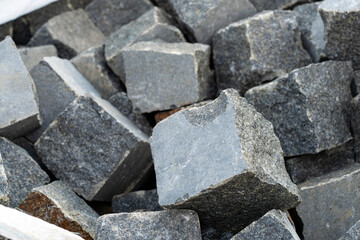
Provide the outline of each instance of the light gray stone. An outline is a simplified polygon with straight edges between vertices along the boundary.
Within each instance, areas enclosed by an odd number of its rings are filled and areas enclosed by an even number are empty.
[[[136,19],[149,10],[153,7],[151,1],[147,0],[94,0],[86,7],[86,11],[87,11],[90,17],[98,28],[107,36],[116,31],[124,25]]]
[[[255,6],[256,10],[260,12],[264,10],[287,9],[297,4],[302,3],[309,1],[310,0],[248,0]]]
[[[3,161],[1,153],[0,154],[0,204],[5,206],[9,206],[10,197],[9,196],[8,181],[4,167]],[[1,235],[0,237],[1,239]]]
[[[313,154],[339,146],[352,139],[349,129],[350,125],[350,116],[349,118],[350,102],[352,97],[350,88],[352,77],[352,68],[350,62],[331,61],[327,61],[322,63],[312,64],[306,67],[297,69],[284,76],[279,78],[272,82],[250,89],[245,95],[248,101],[267,119],[272,122],[276,134],[280,139],[285,156],[293,156],[307,154]]]
[[[43,61],[31,70],[30,73],[35,83],[39,100],[40,114],[42,121],[42,127],[26,136],[34,143],[48,127],[57,116],[60,113],[78,96],[89,94],[96,96],[100,96],[100,94],[68,60],[62,59],[55,57],[45,57]]]
[[[124,49],[121,54],[123,58],[125,81],[128,96],[132,103],[134,109],[143,112],[150,112],[171,109],[201,101],[210,96],[212,85],[211,72],[209,67],[210,57],[210,47],[202,44],[178,43],[142,42],[130,46]],[[141,65],[141,71],[138,70]]]
[[[253,240],[257,239],[259,240],[263,239],[272,240],[277,240],[281,239],[286,240],[300,240],[299,236],[298,236],[294,227],[289,220],[286,214],[279,210],[271,210],[258,220],[254,222],[230,239],[233,240]]]
[[[43,60],[44,57],[57,56],[57,52],[56,48],[52,45],[45,45],[47,46],[32,47],[28,47],[20,48],[19,51],[21,57],[25,65],[28,70],[29,71]]]
[[[303,234],[305,239],[312,240],[325,239],[330,240],[334,240],[340,237],[354,224],[360,219],[360,209],[359,205],[360,197],[359,187],[360,175],[360,165],[356,164],[345,168],[311,180],[299,185],[301,196],[303,200],[301,204],[296,208],[297,212],[303,223]]]
[[[155,6],[136,20],[131,22],[112,34],[106,41],[105,46],[105,57],[107,62],[110,67],[121,79],[124,83],[125,79],[123,65],[124,64],[122,59],[121,52],[125,47],[137,42],[144,41],[152,41],[159,40],[172,43],[177,42],[186,42],[180,30],[173,26],[170,17],[165,12]]]
[[[352,133],[354,140],[354,149],[355,157],[357,162],[360,162],[360,95],[357,95],[356,97],[352,99],[351,104],[351,119]]]
[[[339,240],[359,240],[360,238],[360,221],[359,221],[353,225]]]
[[[77,193],[87,200],[110,201],[114,195],[135,190],[142,178],[152,166],[152,161],[148,137],[143,133],[107,101],[96,97],[82,96],[73,101],[55,120],[35,144],[35,148],[45,164],[54,174],[57,178],[64,181]]]
[[[157,4],[165,9],[176,18],[183,31],[191,41],[200,43],[211,44],[211,40],[216,31],[234,22],[252,15],[256,13],[256,10],[249,0],[209,0],[205,1],[183,0],[154,0]]]
[[[223,91],[216,100],[202,107],[195,107],[178,112],[157,124],[154,129],[151,141],[151,148],[154,160],[159,198],[159,204],[167,208],[178,208],[195,210],[198,214],[202,223],[214,228],[220,232],[231,232],[236,233],[272,209],[286,209],[296,206],[300,201],[296,185],[292,183],[286,171],[280,143],[273,130],[272,124],[260,114],[243,98],[233,88]]]
[[[171,240],[175,239],[182,240],[189,240],[187,239],[197,240],[201,240],[200,225],[197,214],[190,210],[165,210],[167,211],[149,212],[125,213],[103,215],[99,218],[97,224],[97,231],[96,240],[111,240],[115,239],[122,240],[130,239],[137,240],[145,240],[158,239]]]
[[[6,136],[4,137],[14,138],[25,135],[36,128],[40,127],[41,123],[38,104],[37,101],[36,91],[34,83],[26,68],[14,43],[10,37],[6,37],[4,41],[0,42],[0,86],[0,136]]]
[[[66,12],[52,18],[43,25],[34,35],[28,44],[28,46],[38,46],[51,44],[55,46],[57,49],[59,57],[69,59],[75,56],[91,47],[99,45],[105,41],[105,37],[99,29],[92,22],[85,11],[81,9],[78,10]]]
[[[360,36],[360,2],[357,0],[344,0],[340,1],[336,0],[325,0],[319,7],[319,11],[324,22],[327,41],[325,50],[327,58],[334,60],[352,61],[354,69],[360,69],[360,44],[359,40]]]
[[[310,56],[302,46],[301,37],[295,14],[291,11],[265,11],[254,16],[234,23],[219,31],[214,36],[213,40],[214,62],[218,88],[221,90],[231,87],[237,89],[242,95],[250,88],[272,80],[291,71],[292,70],[307,65],[312,62]]]

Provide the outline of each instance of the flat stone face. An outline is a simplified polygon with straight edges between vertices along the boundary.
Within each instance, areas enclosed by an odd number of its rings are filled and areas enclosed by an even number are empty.
[[[9,206],[14,208],[18,206],[26,197],[31,190],[35,187],[44,185],[50,181],[48,176],[32,158],[25,150],[19,147],[8,140],[0,137],[0,151],[3,161],[3,165],[7,179],[8,190],[9,194],[10,200]]]
[[[360,171],[360,164],[356,164],[346,168],[312,180],[299,185],[302,202],[296,209],[299,216],[304,224],[303,233],[305,239],[313,240],[323,239],[334,240],[340,237],[354,224],[360,219],[359,203],[360,199],[359,191]]]
[[[132,45],[123,50],[122,55],[126,79],[125,79],[128,97],[132,101],[134,109],[144,112],[150,112],[171,109],[197,102],[209,97],[211,89],[211,74],[209,66],[210,56],[210,47],[202,44],[178,43],[143,42]],[[142,66],[139,72],[138,66]]]
[[[6,206],[10,205],[9,204],[9,196],[8,181],[4,167],[3,160],[0,152],[0,204]]]
[[[125,47],[137,42],[144,41],[153,41],[158,40],[171,43],[178,42],[185,42],[185,39],[179,29],[171,25],[172,23],[169,16],[165,12],[158,8],[154,7],[135,20],[124,26],[112,34],[105,42],[105,54],[106,60],[111,69],[120,77],[123,82],[125,82],[125,78],[123,66],[123,60],[121,54],[122,51]]]
[[[215,34],[213,39],[214,61],[218,89],[235,88],[242,94],[250,88],[261,84],[266,81],[270,81],[296,68],[308,65],[311,61],[309,54],[303,49],[298,25],[295,14],[290,11],[266,11],[249,18],[232,24],[220,30]]]
[[[91,240],[95,238],[97,218],[100,216],[93,210],[65,184],[59,180],[47,185],[35,188],[31,191],[25,200],[20,204],[18,208],[33,216],[37,217],[43,220],[75,233],[87,240]]]
[[[351,119],[352,133],[354,140],[354,150],[356,161],[359,162],[360,160],[360,125],[359,121],[360,115],[360,95],[357,95],[351,102]]]
[[[293,240],[300,240],[299,236],[298,236],[294,227],[291,223],[287,217],[285,213],[279,210],[272,210],[267,213],[262,217],[258,220],[254,222],[250,225],[234,236],[231,240],[246,240],[263,239],[276,240],[280,239]]]
[[[35,129],[41,126],[41,122],[34,83],[23,62],[12,39],[8,37],[0,43],[0,86],[0,136],[3,136],[11,138],[22,136]]]
[[[360,235],[360,221],[359,221],[353,225],[339,240],[351,240],[358,239]]]
[[[57,56],[57,52],[56,48],[52,45],[45,45],[47,46],[32,47],[28,47],[20,48],[19,51],[21,57],[25,65],[28,70],[29,71],[43,60],[44,57]]]
[[[104,215],[99,218],[97,222],[97,231],[96,240],[110,240],[117,239],[121,240],[130,239],[159,239],[170,240],[174,239],[185,240],[191,239],[196,240],[200,240],[201,238],[200,225],[198,217],[196,213],[190,210],[165,210],[167,211],[132,213],[125,213]]]
[[[178,112],[157,124],[154,129],[151,141],[151,147],[154,160],[159,198],[159,204],[168,208],[179,208],[195,210],[203,223],[222,232],[237,232],[259,218],[273,208],[284,209],[297,205],[300,201],[297,188],[291,181],[286,171],[279,140],[274,133],[271,123],[263,118],[245,99],[240,97],[237,91],[233,89],[223,91],[216,100],[202,107],[196,107]]]
[[[103,32],[105,36],[109,36],[112,33],[116,31],[124,25],[136,19],[146,12],[152,8],[152,3],[148,0],[130,0],[132,1],[124,0],[94,0],[86,7],[86,11],[87,11],[90,17],[97,27]]]
[[[306,0],[270,0],[272,1],[266,0],[249,0],[255,7],[259,13],[264,10],[285,9],[291,7],[299,3],[302,3],[308,1]]]
[[[326,47],[325,49],[328,59],[352,61],[354,69],[360,69],[360,44],[358,40],[360,37],[360,32],[357,30],[360,29],[360,2],[356,0],[346,0],[342,1],[332,0],[325,0],[319,7],[320,14],[324,22],[327,41]]]
[[[256,13],[256,10],[249,0],[209,0],[205,1],[183,0],[155,0],[156,3],[174,15],[184,32],[186,32],[191,41],[200,43],[211,44],[211,40],[215,32],[231,23],[250,16]]]
[[[321,151],[339,146],[348,141],[352,138],[349,129],[349,115],[351,96],[350,86],[352,75],[352,68],[350,62],[327,61],[322,63],[309,65],[309,66],[297,69],[286,75],[275,80],[275,81],[250,89],[245,95],[248,101],[267,119],[272,122],[276,134],[280,139],[285,156],[292,156],[317,153]]]
[[[87,200],[110,201],[114,195],[131,191],[151,167],[152,163],[150,149],[147,136],[144,134],[108,102],[99,98],[82,96],[84,97],[79,97],[66,108],[49,127],[39,140],[35,143],[35,148],[45,164],[54,174],[58,179],[62,180],[66,183],[77,193],[82,196]]]
[[[104,99],[108,99],[114,94],[122,90],[120,86],[120,81],[111,70],[107,65],[104,54],[104,45],[91,48],[80,54],[71,60],[72,64],[76,67],[77,70],[82,73],[85,78],[92,84],[101,95]]]
[[[57,48],[59,57],[69,59],[75,56],[91,47],[99,45],[105,41],[105,37],[99,29],[92,22],[85,11],[81,9],[78,10],[66,12],[52,18],[41,27],[34,35],[28,44],[30,46],[36,46],[50,44],[54,45]]]

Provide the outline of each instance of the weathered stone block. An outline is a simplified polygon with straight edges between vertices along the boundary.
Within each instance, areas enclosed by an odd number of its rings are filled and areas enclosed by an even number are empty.
[[[353,84],[352,88],[353,87],[352,91],[354,96],[358,95],[360,92],[360,70],[356,71],[354,71],[353,73],[354,77]]]
[[[259,114],[245,99],[240,97],[237,91],[233,89],[223,91],[216,100],[202,107],[196,107],[178,112],[157,124],[154,128],[151,143],[151,148],[154,160],[159,198],[159,204],[167,208],[179,208],[196,210],[202,223],[214,228],[220,232],[237,232],[262,216],[271,209],[287,209],[297,205],[300,201],[296,185],[292,183],[286,171],[280,143],[273,130],[272,124]]]
[[[9,204],[10,197],[9,196],[8,181],[4,167],[4,165],[1,153],[0,154],[0,204],[6,206],[10,205]],[[0,237],[1,239],[1,235]]]
[[[212,80],[209,66],[210,56],[210,47],[202,44],[178,43],[141,42],[132,45],[124,49],[121,53],[124,65],[125,81],[128,97],[132,102],[134,109],[144,112],[150,112],[171,109],[201,101],[210,96]],[[141,65],[141,71],[138,70]]]
[[[303,49],[298,25],[295,14],[290,11],[266,11],[249,18],[231,24],[225,28],[218,31],[213,37],[214,62],[218,88],[223,89],[231,87],[237,89],[242,95],[250,88],[265,82],[270,81],[296,68],[308,65],[311,61],[309,54]]]
[[[14,43],[10,37],[7,37],[4,41],[0,42],[0,86],[0,136],[3,136],[11,138],[22,136],[35,129],[40,127],[41,123],[38,106],[35,86],[26,68]]]
[[[249,0],[254,6],[257,10],[259,12],[260,12],[264,10],[286,9],[287,9],[297,4],[302,3],[309,1],[309,0],[266,0]]]
[[[360,95],[357,95],[356,97],[352,99],[351,104],[351,119],[352,133],[354,140],[354,148],[355,158],[357,162],[360,162],[360,116]]]
[[[358,240],[360,237],[360,221],[359,221],[353,225],[339,240]]]
[[[47,46],[32,47],[28,47],[20,48],[19,51],[21,57],[25,65],[28,70],[29,71],[43,60],[44,56],[45,57],[57,56],[57,52],[56,48],[52,45],[45,45]]]
[[[350,88],[352,76],[351,62],[328,61],[322,63],[314,64],[301,68],[295,70],[284,76],[279,78],[272,82],[250,89],[245,95],[248,101],[274,125],[274,129],[281,142],[285,156],[293,156],[307,154],[312,154],[339,146],[352,139],[349,129],[349,118],[350,102],[352,97]]]
[[[190,239],[197,240],[201,240],[200,225],[197,214],[190,210],[165,210],[167,211],[149,212],[125,213],[104,215],[99,218],[97,222],[97,231],[96,240],[109,240],[116,239],[120,240],[131,239],[159,239],[170,240],[174,239],[185,240]]]
[[[57,48],[59,57],[69,59],[75,56],[91,47],[102,44],[105,40],[105,37],[99,29],[92,22],[85,11],[81,9],[78,10],[66,12],[52,18],[43,25],[34,35],[28,44],[28,46],[36,46],[52,44]]]
[[[91,240],[95,238],[96,228],[96,222],[99,215],[87,205],[84,200],[77,196],[67,185],[60,181],[56,181],[44,186],[34,188],[27,197],[18,207],[20,209],[33,216],[75,233],[83,238],[87,240]]]
[[[133,190],[152,165],[151,154],[147,136],[142,132],[108,102],[96,97],[83,96],[78,98],[67,107],[57,118],[35,144],[35,148],[46,166],[53,172],[56,177],[69,185],[77,193],[87,200],[110,201],[114,195]]]
[[[357,0],[346,0],[342,1],[334,0],[325,0],[319,7],[319,11],[324,22],[327,41],[325,49],[326,55],[329,59],[338,60],[351,60],[353,64],[354,69],[360,69],[360,44],[359,40],[360,36],[360,2]]]

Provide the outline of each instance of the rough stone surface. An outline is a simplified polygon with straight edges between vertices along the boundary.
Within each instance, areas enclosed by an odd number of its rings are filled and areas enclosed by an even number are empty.
[[[354,149],[355,157],[357,162],[360,162],[360,95],[357,95],[351,102],[351,119],[352,133],[354,140]]]
[[[116,31],[124,25],[136,19],[146,12],[152,8],[152,3],[148,0],[95,0],[85,8],[88,13],[90,17],[98,28],[107,36]]]
[[[97,218],[100,216],[93,210],[65,184],[60,181],[55,181],[48,185],[35,188],[31,191],[25,200],[20,204],[18,208],[31,215],[75,233],[87,240],[91,240],[95,238]]]
[[[194,240],[200,240],[201,238],[199,219],[196,213],[190,210],[165,210],[167,211],[149,212],[127,213],[111,214],[102,216],[98,219],[97,226],[97,231],[96,240],[111,240],[115,239],[122,240],[128,239],[141,240],[161,239],[168,240],[176,239],[183,240],[193,239]]]
[[[3,165],[8,182],[8,188],[10,200],[9,207],[17,207],[33,188],[44,185],[50,181],[49,177],[31,157],[26,151],[8,140],[0,137],[0,153],[2,157],[3,161]]]
[[[111,70],[107,65],[104,54],[104,45],[91,48],[80,54],[71,60],[72,64],[76,67],[78,71],[82,73],[85,77],[99,92],[104,99],[108,99],[114,94],[122,90],[120,85],[120,81]]]
[[[178,112],[157,124],[154,128],[151,143],[151,148],[154,160],[159,198],[159,204],[167,208],[179,208],[196,210],[202,223],[214,228],[220,232],[237,232],[262,216],[271,209],[287,209],[297,205],[300,201],[297,187],[291,181],[286,171],[280,143],[273,130],[271,123],[255,110],[245,99],[240,97],[237,91],[233,89],[223,91],[216,100],[202,107],[192,108]]]
[[[12,34],[12,26],[10,22],[5,24],[0,25],[0,41],[3,41],[4,40],[6,36],[11,36]]]
[[[115,107],[125,116],[131,120],[137,127],[149,136],[151,136],[152,130],[152,128],[149,123],[145,116],[142,114],[134,112],[132,103],[124,92],[120,92],[110,97],[109,102]]]
[[[130,191],[137,187],[137,184],[151,167],[152,163],[150,148],[148,141],[148,137],[144,134],[114,107],[108,102],[96,97],[83,96],[78,98],[67,107],[57,118],[35,144],[35,148],[46,166],[53,172],[56,177],[69,185],[77,193],[87,200],[110,201],[114,195]]]
[[[54,57],[46,57],[43,61],[31,70],[30,73],[35,83],[39,100],[40,114],[42,121],[42,127],[33,132],[27,136],[31,141],[35,142],[47,128],[50,124],[57,116],[60,113],[78,96],[88,94],[96,96],[101,96],[96,90],[72,64],[67,60]]]
[[[105,40],[105,37],[99,29],[92,22],[85,11],[81,9],[78,10],[66,12],[52,18],[41,27],[35,34],[28,44],[28,46],[37,46],[50,44],[54,45],[57,49],[59,57],[69,59],[75,56],[91,47],[102,44]]]
[[[359,221],[351,227],[339,240],[359,240],[360,238],[360,221]]]
[[[212,36],[220,29],[234,22],[252,15],[256,13],[256,10],[249,0],[209,0],[205,1],[183,0],[154,0],[157,4],[165,9],[177,19],[178,23],[191,41],[209,44],[211,43]]]
[[[328,61],[322,63],[314,64],[295,70],[288,74],[275,80],[275,81],[250,89],[245,95],[248,101],[267,119],[273,123],[275,132],[280,139],[285,156],[293,156],[307,154],[312,154],[339,146],[352,139],[349,129],[349,118],[351,95],[350,87],[352,78],[352,68],[350,62]]]
[[[47,46],[32,47],[28,47],[20,48],[19,51],[21,57],[25,65],[28,70],[29,71],[43,60],[44,57],[57,56],[57,52],[56,48],[52,45],[45,45]]]
[[[302,35],[302,41],[304,48],[308,51],[314,62],[319,62],[321,58],[325,58],[325,49],[326,41],[324,29],[324,24],[318,10],[320,3],[311,3],[298,6],[294,9],[294,13],[295,13],[299,24],[299,28]]]
[[[360,70],[358,71],[354,71],[353,75],[354,74],[353,90],[353,95],[355,96],[359,94],[360,92]]]
[[[14,43],[10,37],[7,37],[4,41],[0,42],[0,89],[0,136],[3,136],[11,138],[22,136],[35,129],[41,126],[41,122],[34,83],[27,70]]]
[[[186,42],[180,30],[173,26],[170,17],[165,12],[155,6],[136,20],[124,26],[114,33],[106,40],[105,47],[105,57],[111,69],[124,81],[123,64],[121,53],[124,48],[136,42],[145,41],[152,41],[159,40],[172,43],[177,42]]]
[[[355,162],[354,147],[354,141],[350,141],[340,146],[333,149],[323,151],[317,154],[313,154],[305,155],[293,158],[286,160],[286,167],[289,174],[294,183],[298,184],[303,182],[309,179],[320,176],[325,174],[339,169],[345,166],[351,165]]]
[[[291,7],[297,4],[307,2],[308,0],[265,0],[249,0],[254,6],[257,10],[259,12],[260,12],[264,10],[286,9]]]
[[[356,164],[343,169],[311,180],[299,185],[301,196],[303,200],[301,204],[296,209],[299,216],[304,224],[303,233],[305,239],[314,240],[322,239],[333,240],[337,239],[343,235],[348,229],[360,219],[360,209],[359,205],[360,197],[359,187],[360,175],[360,164]]]
[[[138,191],[114,196],[112,200],[112,208],[114,213],[130,212],[139,211],[157,211],[162,210],[162,208],[158,203],[158,195],[156,189],[152,190],[144,191]]]
[[[302,46],[301,37],[295,14],[290,11],[265,11],[254,16],[234,23],[218,31],[214,36],[213,40],[214,62],[218,86],[219,90],[231,87],[237,89],[242,94],[250,88],[265,82],[270,81],[295,69],[307,65],[312,62],[310,56]]]
[[[341,1],[335,0],[325,0],[319,7],[319,11],[324,22],[327,41],[325,49],[326,55],[329,59],[338,60],[351,60],[353,64],[354,69],[360,69],[360,44],[359,40],[360,36],[360,2],[357,0],[345,0]]]
[[[248,226],[240,232],[234,236],[231,240],[251,240],[260,239],[277,240],[281,239],[288,240],[300,240],[299,236],[298,236],[294,227],[291,223],[287,217],[285,213],[279,210],[272,210],[267,213],[262,217]]]
[[[1,153],[0,154],[0,204],[6,206],[10,205],[9,204],[10,197],[9,196],[8,181],[4,167],[3,161]],[[1,235],[0,237],[1,239]]]
[[[143,112],[149,112],[172,109],[200,101],[210,96],[212,85],[211,71],[209,67],[210,57],[210,47],[202,44],[178,43],[140,42],[124,49],[121,53],[124,65],[125,81],[128,97],[132,102],[134,109]],[[141,66],[141,72],[137,69]]]

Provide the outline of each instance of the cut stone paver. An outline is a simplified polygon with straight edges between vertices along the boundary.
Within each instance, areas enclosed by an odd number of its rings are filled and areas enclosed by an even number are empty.
[[[56,48],[52,45],[45,45],[47,46],[32,47],[28,47],[20,48],[19,51],[21,57],[25,65],[28,70],[29,71],[43,60],[44,57],[57,56],[57,52]]]

